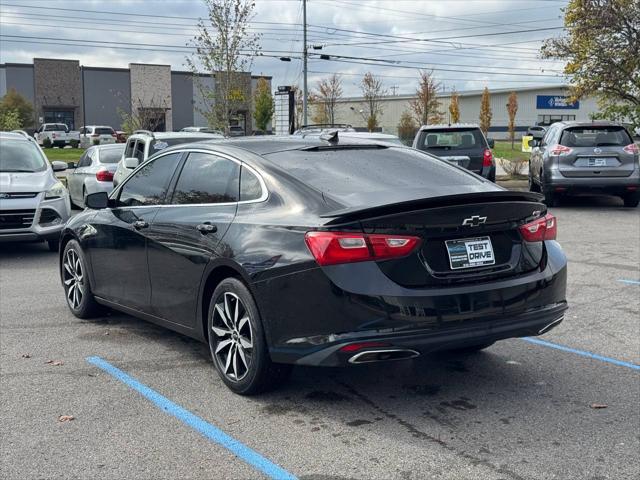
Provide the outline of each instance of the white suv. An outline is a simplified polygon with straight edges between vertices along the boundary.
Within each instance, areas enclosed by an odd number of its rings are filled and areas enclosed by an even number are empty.
[[[57,251],[60,233],[71,214],[69,196],[66,188],[56,177],[54,172],[65,170],[68,166],[63,162],[49,162],[36,141],[24,132],[0,132],[0,196],[0,241],[33,241],[46,240],[51,251]]]
[[[185,132],[152,132],[145,130],[137,130],[127,140],[126,146],[113,178],[113,187],[115,187],[125,179],[137,166],[145,161],[154,154],[170,146],[184,143],[188,143],[225,138],[224,136],[217,134]]]

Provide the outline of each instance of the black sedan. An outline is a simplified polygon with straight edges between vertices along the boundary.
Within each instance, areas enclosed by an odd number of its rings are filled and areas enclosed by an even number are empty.
[[[236,393],[251,394],[272,387],[286,377],[291,365],[339,366],[416,357],[437,350],[479,350],[505,338],[542,334],[561,322],[565,310],[566,258],[556,240],[556,219],[548,213],[538,193],[507,191],[466,170],[419,151],[383,143],[340,138],[336,135],[312,139],[261,137],[184,145],[165,150],[141,165],[109,195],[97,193],[87,196],[88,209],[71,219],[61,235],[60,271],[67,302],[73,314],[83,319],[100,314],[101,307],[114,308],[209,343],[215,367],[225,383]]]

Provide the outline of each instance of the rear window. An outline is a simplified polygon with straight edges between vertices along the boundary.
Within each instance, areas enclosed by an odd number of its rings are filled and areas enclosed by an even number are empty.
[[[115,133],[113,129],[108,127],[99,127],[95,128],[95,134],[104,135],[110,135]]]
[[[478,148],[485,148],[484,139],[479,129],[474,128],[462,129],[449,130],[445,129],[439,130],[431,130],[423,131],[419,141],[418,148],[424,150],[438,149],[439,150],[462,150]]]
[[[63,124],[50,124],[45,126],[45,131],[62,131],[67,132],[68,130],[67,126]]]
[[[99,159],[100,163],[118,163],[121,158],[122,158],[122,154],[124,150],[124,146],[119,148],[115,148],[101,149],[99,155]]]
[[[573,127],[564,130],[559,143],[564,146],[571,147],[591,147],[614,146],[625,146],[633,143],[630,136],[623,127],[614,126],[600,127],[591,126],[587,127]]]
[[[287,172],[306,184],[318,190],[340,199],[349,205],[359,204],[363,195],[375,197],[377,193],[402,192],[422,192],[420,196],[424,195],[430,185],[454,187],[453,192],[457,186],[481,183],[470,174],[444,161],[419,151],[402,148],[364,148],[323,149],[315,151],[293,150],[264,155]]]

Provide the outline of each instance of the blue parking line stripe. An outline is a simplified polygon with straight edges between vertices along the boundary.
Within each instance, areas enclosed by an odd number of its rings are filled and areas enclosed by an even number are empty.
[[[572,348],[538,339],[529,337],[524,337],[522,340],[532,343],[555,349],[572,353],[604,362],[636,370],[640,370],[640,365],[615,359],[613,358],[603,356],[589,352]]]
[[[640,285],[640,281],[636,280],[622,279],[618,279],[619,282],[631,285]]]
[[[87,357],[87,362],[96,366],[139,393],[154,404],[164,412],[178,419],[210,440],[222,446],[271,479],[284,480],[296,480],[295,476],[211,424],[165,397],[101,358],[96,356]]]

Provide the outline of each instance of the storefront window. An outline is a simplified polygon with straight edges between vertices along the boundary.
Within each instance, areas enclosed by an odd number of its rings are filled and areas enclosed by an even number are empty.
[[[44,110],[44,123],[59,123],[66,124],[70,130],[75,130],[74,114],[74,110]]]

